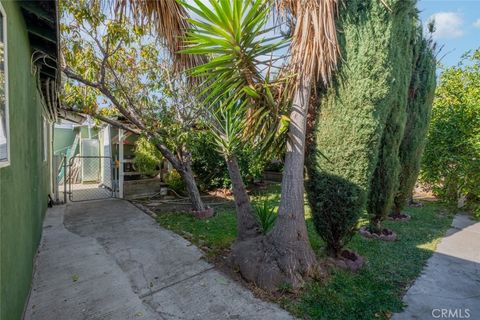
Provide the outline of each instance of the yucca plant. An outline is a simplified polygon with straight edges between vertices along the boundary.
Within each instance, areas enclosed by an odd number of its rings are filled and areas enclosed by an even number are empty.
[[[275,207],[269,205],[268,201],[264,200],[261,205],[255,205],[255,208],[256,218],[261,228],[263,234],[266,234],[270,232],[273,227],[276,220],[277,215],[276,212]]]
[[[209,0],[207,6],[204,1],[194,0],[193,3],[182,1],[183,5],[195,14],[197,18],[188,20],[193,27],[187,32],[185,40],[186,47],[182,52],[190,55],[207,56],[206,62],[191,69],[189,74],[201,82],[197,95],[205,105],[208,122],[215,136],[215,140],[226,160],[236,204],[238,237],[242,240],[260,234],[260,229],[242,179],[236,155],[238,151],[247,140],[263,151],[268,150],[286,128],[282,115],[282,104],[284,100],[276,98],[281,81],[271,81],[271,61],[265,61],[264,57],[280,49],[286,44],[282,36],[267,36],[272,29],[266,27],[270,13],[268,0]]]
[[[288,123],[290,137],[286,139],[287,155],[285,161],[285,178],[282,184],[282,196],[275,234],[270,239],[277,256],[265,255],[269,261],[260,261],[256,264],[243,264],[238,266],[246,278],[265,288],[276,289],[279,283],[289,282],[294,287],[302,284],[302,275],[308,275],[314,269],[315,257],[308,242],[304,219],[303,196],[303,171],[306,125],[305,125],[311,89],[316,86],[317,80],[325,83],[329,80],[337,61],[338,50],[335,18],[338,0],[209,0],[210,8],[201,1],[180,2],[200,18],[189,22],[196,26],[186,36],[188,48],[183,51],[185,57],[209,58],[207,63],[194,69],[193,74],[202,79],[205,86],[201,96],[214,108],[238,106],[234,101],[247,100],[250,130],[245,130],[239,139],[247,137],[254,138],[257,132],[264,136],[255,140],[275,145],[273,141],[279,141]],[[273,86],[268,77],[263,77],[260,66],[262,57],[283,45],[274,39],[264,39],[269,31],[266,27],[272,3],[285,13],[286,21],[292,22],[291,28],[292,32],[290,68],[295,77],[291,87],[293,94],[293,107],[289,118],[282,117],[278,96],[289,98],[288,94],[280,96],[281,86]],[[175,14],[165,24],[162,20],[167,2],[175,8],[174,13],[179,13],[172,0],[154,0],[148,1],[118,0],[122,3],[137,4],[132,7],[137,15],[157,25],[158,33],[170,44],[174,51],[180,37],[167,37],[169,30],[183,36],[184,28],[177,21],[183,14]],[[250,257],[258,253],[259,243],[237,245],[237,261],[251,261]],[[242,191],[242,200],[235,195],[237,204],[247,204],[250,217],[251,207],[247,194]],[[236,158],[227,156],[230,174],[235,171]],[[239,240],[246,235],[239,231]]]
[[[251,219],[252,209],[242,181],[234,181],[238,167],[234,154],[226,154],[237,206],[239,221],[239,238],[232,248],[234,259],[243,275],[248,279],[267,289],[275,289],[279,283],[287,282],[298,288],[303,282],[302,275],[310,275],[315,268],[316,259],[308,241],[304,216],[304,205],[303,170],[307,112],[312,88],[316,87],[316,81],[327,82],[335,66],[337,57],[335,16],[337,0],[316,1],[312,0],[295,1],[275,1],[279,8],[293,21],[292,32],[290,67],[285,73],[292,78],[286,101],[294,102],[288,119],[289,133],[286,143],[285,173],[282,185],[282,197],[276,226],[265,242],[259,238],[249,240],[258,232],[249,232],[257,222]],[[203,79],[204,87],[200,94],[213,110],[246,107],[246,123],[248,127],[238,139],[246,138],[271,143],[277,138],[279,129],[286,129],[286,123],[281,121],[281,103],[276,99],[283,88],[277,83],[269,81],[269,76],[264,77],[260,68],[262,57],[285,45],[285,41],[279,37],[265,38],[270,30],[266,27],[270,12],[269,8],[273,1],[263,0],[208,0],[211,9],[200,0],[194,0],[195,5],[184,4],[200,18],[189,21],[196,27],[186,34],[188,47],[183,53],[209,56],[209,62],[194,68],[192,74]],[[277,252],[273,256],[258,250]],[[266,243],[274,249],[265,248]],[[254,265],[247,261],[258,261]]]

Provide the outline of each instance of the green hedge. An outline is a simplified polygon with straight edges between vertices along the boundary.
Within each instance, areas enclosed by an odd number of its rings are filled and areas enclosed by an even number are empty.
[[[407,118],[404,136],[400,147],[399,154],[400,162],[401,166],[399,178],[399,188],[394,200],[394,214],[400,214],[412,193],[420,170],[421,160],[426,142],[426,137],[431,114],[432,106],[436,83],[436,62],[432,48],[431,41],[424,38],[421,27],[418,27],[414,47],[414,52],[413,69],[408,96],[407,113]]]
[[[357,218],[364,209],[379,155],[379,149],[387,119],[392,116],[392,110],[400,93],[399,86],[406,87],[411,74],[402,67],[407,66],[410,71],[411,56],[408,52],[411,30],[415,14],[415,2],[402,0],[385,1],[388,8],[381,1],[371,0],[348,0],[340,8],[340,15],[338,21],[338,34],[342,57],[342,62],[334,80],[321,98],[315,129],[315,142],[306,166],[311,180],[307,187],[311,207],[314,215],[321,215],[325,218],[336,219],[341,212],[346,212],[339,201],[337,210],[326,211],[319,203],[323,203],[335,193],[327,187],[336,185],[330,182],[333,177],[346,182],[357,191],[359,200],[354,207],[348,211]],[[322,190],[310,187],[316,184],[327,186]],[[357,219],[349,218],[349,223],[355,224]],[[351,205],[348,201],[343,206]]]
[[[412,72],[413,50],[417,21],[414,15],[415,10],[414,2],[404,1],[398,4],[392,9],[396,12],[391,31],[392,37],[395,41],[390,49],[390,54],[392,82],[388,89],[388,99],[384,107],[390,110],[384,128],[376,167],[372,179],[367,204],[367,209],[370,216],[371,226],[375,228],[380,227],[380,223],[386,218],[392,209],[394,198],[399,186],[400,163],[399,152],[400,145],[403,137],[407,115],[407,98]]]

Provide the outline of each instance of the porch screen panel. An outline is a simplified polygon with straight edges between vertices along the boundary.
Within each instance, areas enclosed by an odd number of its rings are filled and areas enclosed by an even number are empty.
[[[99,141],[95,139],[82,139],[81,144],[81,149],[82,171],[82,182],[99,182],[100,178],[100,168],[99,145]]]

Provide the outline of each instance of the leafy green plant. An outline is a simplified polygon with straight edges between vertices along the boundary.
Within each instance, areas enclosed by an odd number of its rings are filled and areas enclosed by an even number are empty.
[[[148,175],[155,175],[159,171],[159,167],[161,160],[162,162],[163,157],[156,147],[145,137],[141,136],[135,143],[134,156],[135,154],[134,163],[137,170],[144,173]]]
[[[200,211],[205,209],[189,165],[188,148],[190,136],[194,134],[196,124],[202,119],[199,115],[199,106],[185,75],[181,71],[191,66],[188,56],[176,54],[188,26],[186,20],[187,14],[183,7],[174,0],[167,6],[160,6],[164,11],[159,19],[149,19],[149,24],[134,23],[134,19],[142,20],[141,15],[119,14],[128,10],[139,10],[142,5],[150,6],[151,1],[118,1],[117,5],[124,6],[124,10],[117,11],[118,17],[113,17],[110,2],[83,0],[66,0],[59,3],[63,19],[60,27],[62,34],[62,56],[64,60],[62,67],[65,83],[62,93],[62,106],[69,110],[87,114],[117,127],[121,126],[128,131],[144,135],[155,142],[155,147],[184,178],[189,181],[188,195],[195,210]],[[147,144],[139,147],[136,165],[148,172],[154,171],[155,153]],[[158,33],[158,39],[153,37],[150,29],[155,22],[165,21],[168,29],[154,28]],[[119,117],[124,118],[120,124]],[[168,14],[167,20],[164,14]]]
[[[211,133],[206,131],[199,134],[191,141],[190,148],[192,155],[192,168],[195,173],[200,186],[204,190],[210,190],[216,188],[229,188],[231,183],[224,157],[218,150],[218,147]],[[263,157],[259,154],[255,148],[246,143],[237,150],[237,157],[240,168],[242,179],[247,185],[251,183],[256,179],[261,178],[265,161]]]
[[[462,62],[457,66],[448,68],[441,74],[435,97],[432,113],[432,117],[422,164],[421,181],[432,189],[436,196],[454,204],[460,197],[465,196],[469,199],[478,199],[480,195],[480,105],[478,101],[480,101],[480,49],[473,53],[465,56],[467,63]]]
[[[478,220],[480,220],[480,205],[476,206],[473,210],[473,217]]]
[[[255,205],[255,210],[256,218],[258,222],[262,229],[262,234],[267,234],[273,227],[275,223],[277,216],[276,212],[275,207],[271,206],[266,200],[260,205]]]
[[[165,175],[164,180],[168,187],[178,193],[183,193],[185,190],[185,185],[184,181],[181,176],[176,170],[172,170]]]

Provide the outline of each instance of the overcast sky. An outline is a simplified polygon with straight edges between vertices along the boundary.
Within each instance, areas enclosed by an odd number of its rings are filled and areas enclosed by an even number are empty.
[[[422,20],[426,22],[430,19],[435,18],[436,26],[436,30],[434,37],[438,44],[444,46],[441,52],[440,57],[444,56],[442,62],[446,66],[456,65],[464,53],[469,50],[473,50],[480,47],[480,0],[420,0],[418,6]]]

